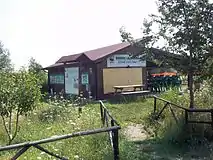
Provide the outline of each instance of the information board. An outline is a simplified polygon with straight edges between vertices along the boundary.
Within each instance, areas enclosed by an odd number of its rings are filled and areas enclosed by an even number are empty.
[[[107,59],[107,67],[129,67],[127,66],[132,67],[146,67],[146,61],[139,58],[132,58],[130,55],[126,54],[117,54],[119,55],[114,55],[108,58]]]
[[[50,77],[50,84],[64,84],[64,75],[62,74],[50,74],[49,79]]]

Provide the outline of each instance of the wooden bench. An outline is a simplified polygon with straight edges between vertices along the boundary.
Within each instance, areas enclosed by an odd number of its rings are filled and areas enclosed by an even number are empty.
[[[114,86],[113,88],[115,89],[115,93],[119,92],[117,91],[120,90],[120,92],[123,92],[123,89],[128,88],[133,88],[133,91],[137,91],[135,90],[140,89],[141,92],[142,90],[144,86],[145,85],[124,85],[122,86]]]
[[[152,94],[151,93],[149,90],[141,90],[143,91],[139,91],[125,92],[117,93],[115,97],[116,101],[128,102],[129,101],[134,101],[139,97],[147,98],[148,97]]]
[[[141,95],[145,94],[149,94],[151,92],[148,90],[144,90],[142,91],[138,91],[128,92],[124,92],[120,94],[123,95],[140,95],[141,93]]]

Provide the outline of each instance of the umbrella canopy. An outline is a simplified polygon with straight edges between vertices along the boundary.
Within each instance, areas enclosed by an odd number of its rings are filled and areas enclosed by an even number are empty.
[[[177,71],[173,68],[154,68],[156,69],[152,69],[150,72],[151,75],[154,76],[170,76],[177,75]]]
[[[176,76],[177,74],[178,73],[168,72],[162,72],[164,73],[150,74],[153,76]]]

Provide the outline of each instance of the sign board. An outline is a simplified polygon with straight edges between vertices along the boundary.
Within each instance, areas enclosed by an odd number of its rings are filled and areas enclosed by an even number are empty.
[[[79,68],[77,67],[72,67],[70,68],[65,68],[65,91],[67,94],[71,94],[78,95],[79,93]]]
[[[108,58],[107,59],[107,67],[129,67],[127,66],[132,67],[146,67],[146,61],[144,60],[139,59],[141,58],[131,58],[131,56],[127,54],[117,54],[119,55],[114,55]]]
[[[50,74],[49,79],[50,77],[50,84],[64,84],[64,75],[62,74]]]
[[[81,83],[84,84],[88,84],[89,82],[88,73],[82,73],[81,78]]]

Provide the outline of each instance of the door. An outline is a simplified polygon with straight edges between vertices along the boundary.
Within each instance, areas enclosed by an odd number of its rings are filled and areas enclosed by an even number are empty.
[[[77,67],[72,67],[70,68],[65,68],[65,90],[66,94],[71,94],[78,95],[79,93],[79,68]]]

